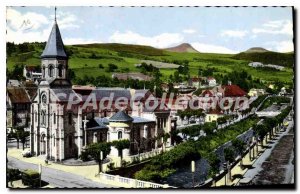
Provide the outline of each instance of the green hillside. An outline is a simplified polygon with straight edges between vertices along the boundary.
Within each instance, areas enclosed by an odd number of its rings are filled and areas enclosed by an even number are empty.
[[[136,64],[140,64],[142,60],[149,60],[188,66],[190,77],[198,76],[199,72],[204,75],[211,75],[216,77],[218,82],[219,78],[226,75],[235,70],[243,70],[249,72],[255,80],[258,78],[265,81],[280,81],[290,85],[292,78],[293,72],[292,68],[285,68],[285,71],[270,71],[263,69],[257,69],[248,67],[249,61],[266,60],[270,63],[277,64],[282,64],[291,67],[292,61],[292,54],[267,53],[267,58],[265,53],[255,54],[251,53],[245,54],[241,53],[237,55],[204,53],[186,53],[172,52],[154,48],[149,46],[118,44],[113,44],[98,44],[76,45],[66,46],[66,50],[69,56],[69,68],[73,70],[77,78],[103,76],[111,77],[113,72],[141,72],[140,68],[136,67]],[[40,65],[40,56],[44,47],[45,43],[28,43],[20,45],[15,45],[8,42],[7,59],[7,67],[10,72],[15,65]],[[173,76],[177,69],[168,68],[160,69],[162,81],[168,81]],[[189,76],[183,73],[182,76],[186,78]],[[114,70],[111,69],[112,66],[118,66]]]
[[[287,53],[269,52],[242,52],[232,57],[235,59],[242,60],[246,60],[256,62],[261,62],[265,64],[273,64],[280,65],[288,67],[292,67],[294,63],[294,53]]]

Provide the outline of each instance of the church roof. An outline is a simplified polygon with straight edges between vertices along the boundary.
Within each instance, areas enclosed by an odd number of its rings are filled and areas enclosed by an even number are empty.
[[[55,22],[53,26],[48,40],[45,48],[41,56],[41,58],[55,57],[63,58],[67,58],[67,55],[64,49],[64,45],[62,40],[59,28],[56,22]]]
[[[108,129],[108,126],[104,123],[103,123],[101,118],[95,117],[96,118],[92,119],[88,122],[87,122],[86,126],[87,124],[87,130],[95,130]]]
[[[123,111],[120,111],[118,112],[112,116],[109,120],[111,122],[129,122],[133,121],[133,118],[131,117]]]

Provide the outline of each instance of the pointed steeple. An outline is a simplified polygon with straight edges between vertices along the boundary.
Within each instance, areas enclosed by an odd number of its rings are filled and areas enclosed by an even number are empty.
[[[62,40],[59,28],[56,21],[56,9],[55,12],[55,21],[53,26],[48,40],[45,48],[41,56],[41,58],[67,58],[67,55],[64,49],[64,45]]]

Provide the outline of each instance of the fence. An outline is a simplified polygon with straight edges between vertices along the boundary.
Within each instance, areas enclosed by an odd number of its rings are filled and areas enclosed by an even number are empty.
[[[162,148],[159,148],[155,149],[151,151],[143,153],[142,153],[136,155],[128,156],[129,160],[132,161],[141,161],[155,156],[160,154],[162,152]]]
[[[118,175],[113,175],[102,173],[100,173],[99,176],[101,182],[109,184],[120,187],[131,188],[155,188],[174,188],[176,187],[172,187],[167,184],[160,184],[144,181],[139,180],[135,179],[128,178],[126,177],[122,177]]]

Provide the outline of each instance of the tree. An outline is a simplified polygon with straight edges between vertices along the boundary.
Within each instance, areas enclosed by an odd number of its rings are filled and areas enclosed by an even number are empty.
[[[227,162],[232,163],[233,162],[235,158],[234,157],[234,149],[233,151],[232,147],[228,147],[224,149],[224,157]]]
[[[242,155],[245,148],[245,142],[239,139],[234,139],[232,142],[232,146],[237,153],[238,153],[241,158],[241,168],[243,165]]]
[[[118,66],[114,64],[110,63],[109,65],[108,63],[108,70],[109,72],[113,72],[118,69]]]
[[[11,133],[11,135],[12,137],[17,139],[17,149],[19,149],[19,144],[20,142],[22,143],[22,147],[23,151],[25,149],[25,145],[28,137],[29,137],[30,133],[29,132],[25,132],[23,127],[20,127],[16,128],[14,132]]]
[[[103,154],[103,159],[107,157],[111,150],[111,144],[108,142],[102,142],[98,143],[93,143],[89,145],[88,145],[86,150],[87,154],[91,156],[92,158],[98,162],[99,168],[99,174],[101,170],[101,163],[102,161],[100,159],[100,154],[101,150]]]
[[[123,149],[128,149],[130,146],[130,141],[126,139],[122,139],[120,140],[116,140],[112,142],[112,144],[118,151],[119,157],[121,157],[121,162],[123,159]]]
[[[209,174],[212,175],[213,175],[219,172],[220,160],[215,152],[213,152],[209,154],[207,158],[208,162],[210,166]]]
[[[232,146],[240,156],[242,154],[245,148],[245,142],[239,139],[234,139],[232,142]]]
[[[259,137],[259,138],[261,142],[261,146],[263,147],[263,140],[266,135],[268,131],[268,129],[265,124],[260,124],[253,126],[253,128],[252,128],[255,133],[256,136]]]
[[[101,64],[100,64],[97,66],[101,69],[103,69],[105,67]]]

